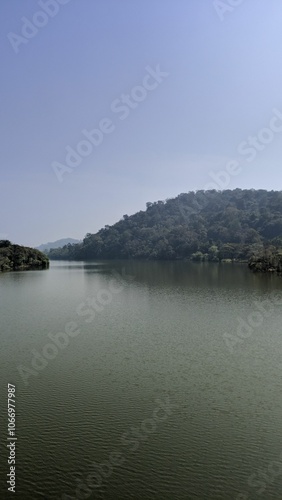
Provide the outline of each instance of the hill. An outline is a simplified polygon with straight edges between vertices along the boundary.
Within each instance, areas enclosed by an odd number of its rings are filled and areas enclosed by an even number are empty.
[[[62,247],[69,244],[75,244],[80,242],[81,241],[76,239],[70,238],[63,238],[65,239],[60,239],[53,242],[49,242],[44,244],[42,244],[35,248],[43,252],[47,252],[51,249],[54,248],[54,249]]]
[[[282,191],[250,190],[235,189],[222,191],[200,191],[183,193],[175,198],[145,204],[147,209],[130,216],[124,215],[122,220],[111,226],[106,226],[94,234],[88,233],[81,244],[63,246],[65,247],[50,251],[49,256],[52,259],[184,259],[216,261],[229,260],[247,260],[253,255],[259,255],[265,246],[272,245],[276,247],[282,246]]]
[[[0,240],[0,271],[24,270],[35,269],[47,269],[49,266],[49,260],[47,256],[39,251],[35,249],[18,245],[13,245],[10,241],[6,240]]]

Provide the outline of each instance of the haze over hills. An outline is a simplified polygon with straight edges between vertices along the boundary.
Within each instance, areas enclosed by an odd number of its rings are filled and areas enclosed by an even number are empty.
[[[180,259],[205,260],[217,262],[223,260],[247,260],[253,255],[257,255],[262,252],[265,246],[277,248],[282,246],[282,191],[272,191],[248,189],[200,191],[183,193],[175,198],[146,204],[146,211],[140,211],[131,216],[124,215],[122,220],[111,226],[106,226],[94,234],[88,233],[81,243],[52,250],[48,254],[51,259],[162,259],[176,260]]]
[[[78,240],[73,238],[62,238],[64,239],[60,239],[53,242],[49,242],[38,246],[35,248],[43,252],[44,251],[48,251],[52,248],[56,249],[57,248],[62,247],[69,244],[76,244],[80,242],[82,240]]]

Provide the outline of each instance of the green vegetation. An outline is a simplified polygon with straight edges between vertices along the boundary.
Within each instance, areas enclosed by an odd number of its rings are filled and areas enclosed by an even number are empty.
[[[39,245],[39,246],[35,248],[40,251],[45,253],[48,252],[52,247],[52,249],[62,247],[70,243],[71,244],[79,243],[81,241],[76,239],[70,238],[65,238],[63,239],[57,240],[53,242],[49,242],[44,244]]]
[[[141,211],[131,216],[124,215],[122,220],[111,226],[106,226],[95,234],[88,233],[81,244],[67,245],[58,249],[51,249],[48,255],[52,259],[71,259],[75,260],[100,259],[191,259],[197,261],[247,261],[252,257],[261,255],[265,248],[271,244],[274,249],[282,245],[282,191],[250,190],[235,189],[220,192],[215,190],[184,193],[175,198],[164,201],[148,202],[146,211]]]
[[[48,257],[38,250],[27,247],[12,244],[9,240],[0,240],[0,271],[24,270],[33,269],[47,269],[49,266],[49,261]]]
[[[279,250],[274,247],[270,247],[261,254],[262,255],[252,256],[250,259],[248,264],[250,269],[255,272],[275,272],[281,275],[282,273],[282,249]]]

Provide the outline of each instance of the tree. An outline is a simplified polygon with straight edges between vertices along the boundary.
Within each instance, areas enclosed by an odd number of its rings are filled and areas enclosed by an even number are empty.
[[[95,234],[87,233],[82,243],[73,245],[66,248],[49,251],[50,258],[89,259],[93,258],[116,259],[132,258],[141,259],[207,259],[211,261],[217,261],[223,259],[233,259],[247,260],[252,254],[254,245],[274,245],[277,249],[282,243],[282,191],[248,190],[236,189],[221,191],[212,190],[182,193],[175,198],[154,202],[146,202],[146,211],[140,211],[130,216],[126,215],[118,222],[111,226],[107,225]]]
[[[11,242],[8,240],[0,240],[0,248],[3,248],[11,246]]]

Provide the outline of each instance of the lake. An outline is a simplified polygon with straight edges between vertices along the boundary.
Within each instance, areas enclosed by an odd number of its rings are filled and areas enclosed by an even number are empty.
[[[92,498],[112,500],[257,499],[282,499],[282,357],[282,279],[274,275],[252,274],[244,264],[223,264],[176,262],[61,262],[51,262],[50,270],[0,274],[1,360],[1,421],[2,450],[0,464],[3,478],[8,473],[6,440],[7,432],[7,383],[14,384],[16,389],[16,498],[23,500]],[[0,498],[9,498],[4,478],[0,487]]]

